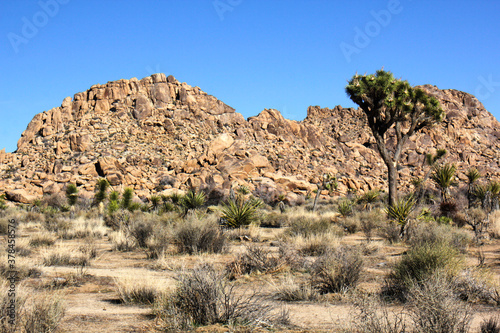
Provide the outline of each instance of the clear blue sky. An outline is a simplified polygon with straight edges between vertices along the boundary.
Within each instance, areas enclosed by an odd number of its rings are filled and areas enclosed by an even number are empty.
[[[467,1],[448,1],[402,0],[398,1],[268,0],[194,0],[133,1],[127,0],[17,0],[0,2],[0,12],[0,147],[13,151],[22,132],[35,114],[60,105],[64,98],[87,89],[92,85],[120,79],[141,78],[157,72],[175,75],[178,80],[199,87],[230,105],[246,117],[256,115],[265,108],[278,108],[288,119],[304,119],[308,105],[331,107],[337,105],[354,106],[343,92],[346,81],[356,72],[373,72],[382,67],[414,85],[430,83],[442,89],[452,88],[476,94],[490,112],[500,119],[500,0]]]

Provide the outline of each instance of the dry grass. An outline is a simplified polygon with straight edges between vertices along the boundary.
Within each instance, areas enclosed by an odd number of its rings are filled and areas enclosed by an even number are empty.
[[[318,291],[313,288],[310,283],[306,282],[299,283],[294,277],[290,275],[286,275],[280,282],[280,284],[275,286],[275,289],[272,294],[273,299],[280,301],[290,302],[307,301],[316,301],[319,297]]]
[[[80,239],[90,237],[97,238],[101,238],[108,233],[108,229],[104,226],[104,222],[100,219],[89,219],[81,216],[71,221],[71,225],[70,227],[59,232],[61,238],[68,240],[73,239]]]
[[[137,247],[136,241],[128,234],[128,232],[123,229],[119,229],[118,231],[113,231],[115,232],[110,233],[109,238],[113,245],[113,249],[118,251],[122,251],[125,252],[135,250]]]
[[[143,304],[152,305],[166,290],[165,285],[151,278],[143,278],[139,279],[129,278],[117,278],[114,282],[121,301],[125,304]]]
[[[54,245],[56,238],[54,235],[48,232],[43,232],[35,234],[31,238],[30,236],[29,245],[33,247],[50,246]]]

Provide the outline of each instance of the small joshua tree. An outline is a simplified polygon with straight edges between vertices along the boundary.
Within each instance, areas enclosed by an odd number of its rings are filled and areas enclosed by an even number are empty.
[[[70,206],[74,206],[76,204],[78,197],[78,189],[76,186],[76,185],[70,183],[70,184],[67,185],[66,190],[66,195],[68,202],[68,203]]]
[[[107,194],[107,190],[109,187],[109,183],[105,178],[101,178],[98,180],[97,187],[97,191],[94,197],[94,205],[98,205],[106,199]]]
[[[441,191],[441,197],[443,202],[449,202],[451,199],[449,193],[449,188],[454,184],[456,172],[456,166],[453,164],[448,164],[448,163],[441,166],[436,166],[432,175],[432,178]]]

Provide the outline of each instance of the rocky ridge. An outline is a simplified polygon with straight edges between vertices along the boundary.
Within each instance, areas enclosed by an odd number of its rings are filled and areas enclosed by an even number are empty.
[[[172,76],[155,74],[142,79],[120,80],[92,86],[89,90],[64,99],[60,106],[36,115],[23,133],[15,153],[0,152],[0,192],[5,192],[11,201],[29,202],[46,194],[58,193],[70,182],[78,185],[82,193],[91,196],[98,177],[106,177],[114,188],[131,187],[142,198],[158,193],[194,188],[207,188],[221,195],[227,194],[230,188],[238,184],[246,185],[253,191],[271,198],[283,193],[290,203],[300,202],[309,193],[315,190],[322,174],[329,173],[338,176],[340,193],[345,193],[350,189],[361,192],[386,188],[386,169],[378,153],[362,111],[338,106],[332,109],[313,106],[308,108],[304,121],[287,120],[275,109],[266,109],[256,116],[246,119],[231,107],[200,89],[178,81]],[[458,164],[459,178],[465,179],[464,172],[473,165],[484,174],[494,178],[500,176],[500,124],[473,95],[455,90],[441,90],[434,86],[426,85],[421,87],[439,99],[447,116],[442,123],[415,135],[407,145],[399,172],[401,187],[411,188],[411,179],[423,176],[425,154],[442,147],[448,150],[447,161]]]

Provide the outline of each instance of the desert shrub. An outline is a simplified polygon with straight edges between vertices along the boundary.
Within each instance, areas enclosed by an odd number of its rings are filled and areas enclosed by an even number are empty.
[[[147,250],[147,255],[148,259],[158,259],[167,252],[171,242],[171,237],[170,230],[165,227],[156,227],[153,235],[148,239],[146,244]]]
[[[49,207],[53,208],[58,209],[62,207],[66,204],[66,199],[62,193],[54,193],[56,194],[47,195],[42,198],[41,202],[41,206]]]
[[[30,246],[35,247],[46,246],[50,246],[54,244],[56,240],[54,236],[52,234],[45,232],[41,233],[38,233],[30,237],[29,244]]]
[[[263,217],[260,222],[260,226],[266,228],[279,228],[283,227],[289,223],[289,218],[287,214],[283,214],[275,212],[271,212],[263,216]]]
[[[113,244],[113,249],[118,251],[127,252],[136,249],[137,245],[136,241],[135,240],[126,230],[122,229],[119,230],[114,232],[110,234],[110,239]]]
[[[23,289],[19,288],[18,289],[15,295],[15,308],[9,307],[11,304],[11,297],[9,297],[9,293],[10,283],[6,281],[0,281],[0,332],[11,333],[19,332],[22,325],[21,320],[23,313],[24,305],[26,301],[27,296]],[[9,323],[10,319],[16,319],[14,324]]]
[[[69,219],[62,216],[55,216],[47,217],[46,215],[44,226],[45,229],[50,232],[64,232],[70,229],[72,225],[71,221]]]
[[[137,245],[141,248],[146,248],[148,239],[152,236],[154,232],[154,228],[152,222],[144,220],[131,223],[128,230],[130,234],[136,241]]]
[[[339,225],[349,234],[353,234],[355,233],[359,230],[360,226],[360,221],[358,217],[353,216],[349,216],[338,220]]]
[[[490,317],[490,318],[483,320],[480,325],[480,333],[500,333],[500,321],[498,317]]]
[[[400,227],[396,222],[392,221],[388,221],[387,223],[382,224],[378,231],[378,235],[387,241],[391,244],[397,243],[397,242],[401,241],[400,228]]]
[[[176,291],[170,297],[162,299],[162,304],[156,305],[156,313],[168,329],[175,331],[187,326],[193,326],[216,324],[231,324],[268,325],[276,321],[275,307],[266,301],[255,292],[248,295],[236,295],[234,286],[230,285],[224,275],[218,272],[211,265],[203,265],[196,268],[190,273],[185,273],[180,276]],[[175,323],[182,327],[172,327]],[[172,321],[172,317],[178,317]]]
[[[452,282],[444,275],[438,274],[434,274],[419,284],[415,284],[409,289],[410,315],[415,327],[414,332],[437,333],[447,332],[456,333],[468,333],[473,314],[471,307],[460,301],[455,295]]]
[[[246,245],[246,251],[240,255],[226,266],[226,270],[230,279],[234,279],[242,275],[256,273],[260,273],[264,274],[277,272],[285,270],[289,268],[298,268],[303,264],[302,260],[298,258],[297,253],[290,249],[285,247],[280,247],[278,252],[273,252],[260,246],[254,244]]]
[[[315,235],[325,233],[330,229],[331,225],[330,221],[328,219],[320,218],[309,216],[299,216],[299,217],[291,219],[289,227],[286,231],[286,234],[292,236],[296,236],[300,235],[306,237],[311,235]]]
[[[106,215],[104,219],[105,226],[112,228],[113,230],[117,230],[121,228],[128,227],[129,223],[130,223],[131,213],[128,211],[123,210],[119,210],[112,214]]]
[[[90,258],[86,255],[83,254],[75,255],[65,252],[61,249],[45,254],[43,258],[43,264],[46,266],[76,266],[85,267],[90,265]]]
[[[472,237],[464,230],[453,227],[452,226],[439,224],[435,222],[422,222],[418,223],[412,224],[411,228],[408,229],[406,242],[412,247],[435,243],[444,243],[449,245],[464,254],[472,239]]]
[[[500,210],[498,210],[492,212],[489,217],[490,223],[490,228],[489,233],[492,238],[500,239]]]
[[[307,256],[317,256],[322,255],[329,251],[331,251],[333,247],[337,246],[340,238],[339,235],[332,232],[326,232],[328,233],[320,234],[310,235],[306,237],[300,236],[296,236],[286,240],[294,244],[300,254]]]
[[[50,292],[37,295],[28,300],[25,304],[25,307],[23,315],[24,328],[25,332],[39,332],[46,333],[55,332],[61,321],[65,312],[65,308],[62,294]]]
[[[363,264],[363,259],[358,249],[354,247],[340,246],[334,251],[328,252],[317,258],[312,267],[311,279],[311,283],[313,287],[323,294],[333,292],[342,292],[348,289],[356,287],[359,279]]]
[[[225,251],[227,241],[223,232],[217,223],[212,219],[200,220],[194,216],[184,222],[177,225],[173,232],[173,240],[177,248],[179,253],[186,253],[190,254],[199,253],[220,253]]]
[[[79,217],[72,221],[72,227],[59,233],[62,238],[67,240],[74,239],[81,239],[89,237],[98,238],[102,238],[108,231],[103,224],[102,220],[98,219],[91,219]]]
[[[345,332],[368,333],[402,333],[407,332],[406,318],[403,312],[390,313],[383,302],[377,297],[367,297],[362,295],[359,297],[354,299],[354,306],[357,311],[352,320],[349,327],[348,327]]]
[[[0,234],[2,235],[6,235],[8,232],[9,219],[5,218],[0,218]]]
[[[249,226],[233,229],[227,230],[225,234],[228,240],[233,241],[243,241],[258,242],[260,239],[261,235],[260,228],[257,226],[253,225],[249,225]]]
[[[365,235],[367,240],[371,241],[373,236],[374,230],[386,223],[386,217],[384,213],[377,210],[372,210],[368,211],[363,211],[356,215],[359,220],[360,229],[362,230]]]
[[[117,289],[118,294],[121,301],[126,304],[153,304],[157,298],[161,293],[160,288],[151,280],[123,278],[121,279],[115,279],[115,285]]]
[[[15,272],[14,274],[7,263],[7,260],[5,260],[4,263],[0,263],[0,276],[6,279],[14,278],[18,281],[23,280],[27,278],[38,278],[41,274],[41,270],[38,268],[31,265],[25,264],[21,264],[17,263]]]
[[[221,218],[225,225],[229,227],[236,228],[242,226],[248,225],[257,221],[257,209],[262,205],[262,201],[258,199],[250,199],[246,201],[239,199],[233,200],[229,199],[227,204],[222,204],[221,210],[222,214]]]
[[[470,269],[465,269],[452,280],[454,293],[460,300],[475,303],[488,303],[494,299],[495,288],[491,284],[488,278],[484,275],[482,271]]]
[[[318,299],[319,293],[308,283],[297,283],[293,276],[287,275],[275,289],[272,295],[275,300],[288,302],[309,301],[314,301]]]
[[[420,284],[438,271],[450,277],[456,276],[461,264],[461,260],[456,249],[445,243],[425,243],[425,244],[413,247],[395,264],[388,278],[384,293],[389,296],[394,296],[404,301],[406,300],[406,292],[415,284]]]
[[[7,206],[5,202],[5,195],[3,194],[4,195],[0,195],[0,211],[6,210],[7,208]]]

